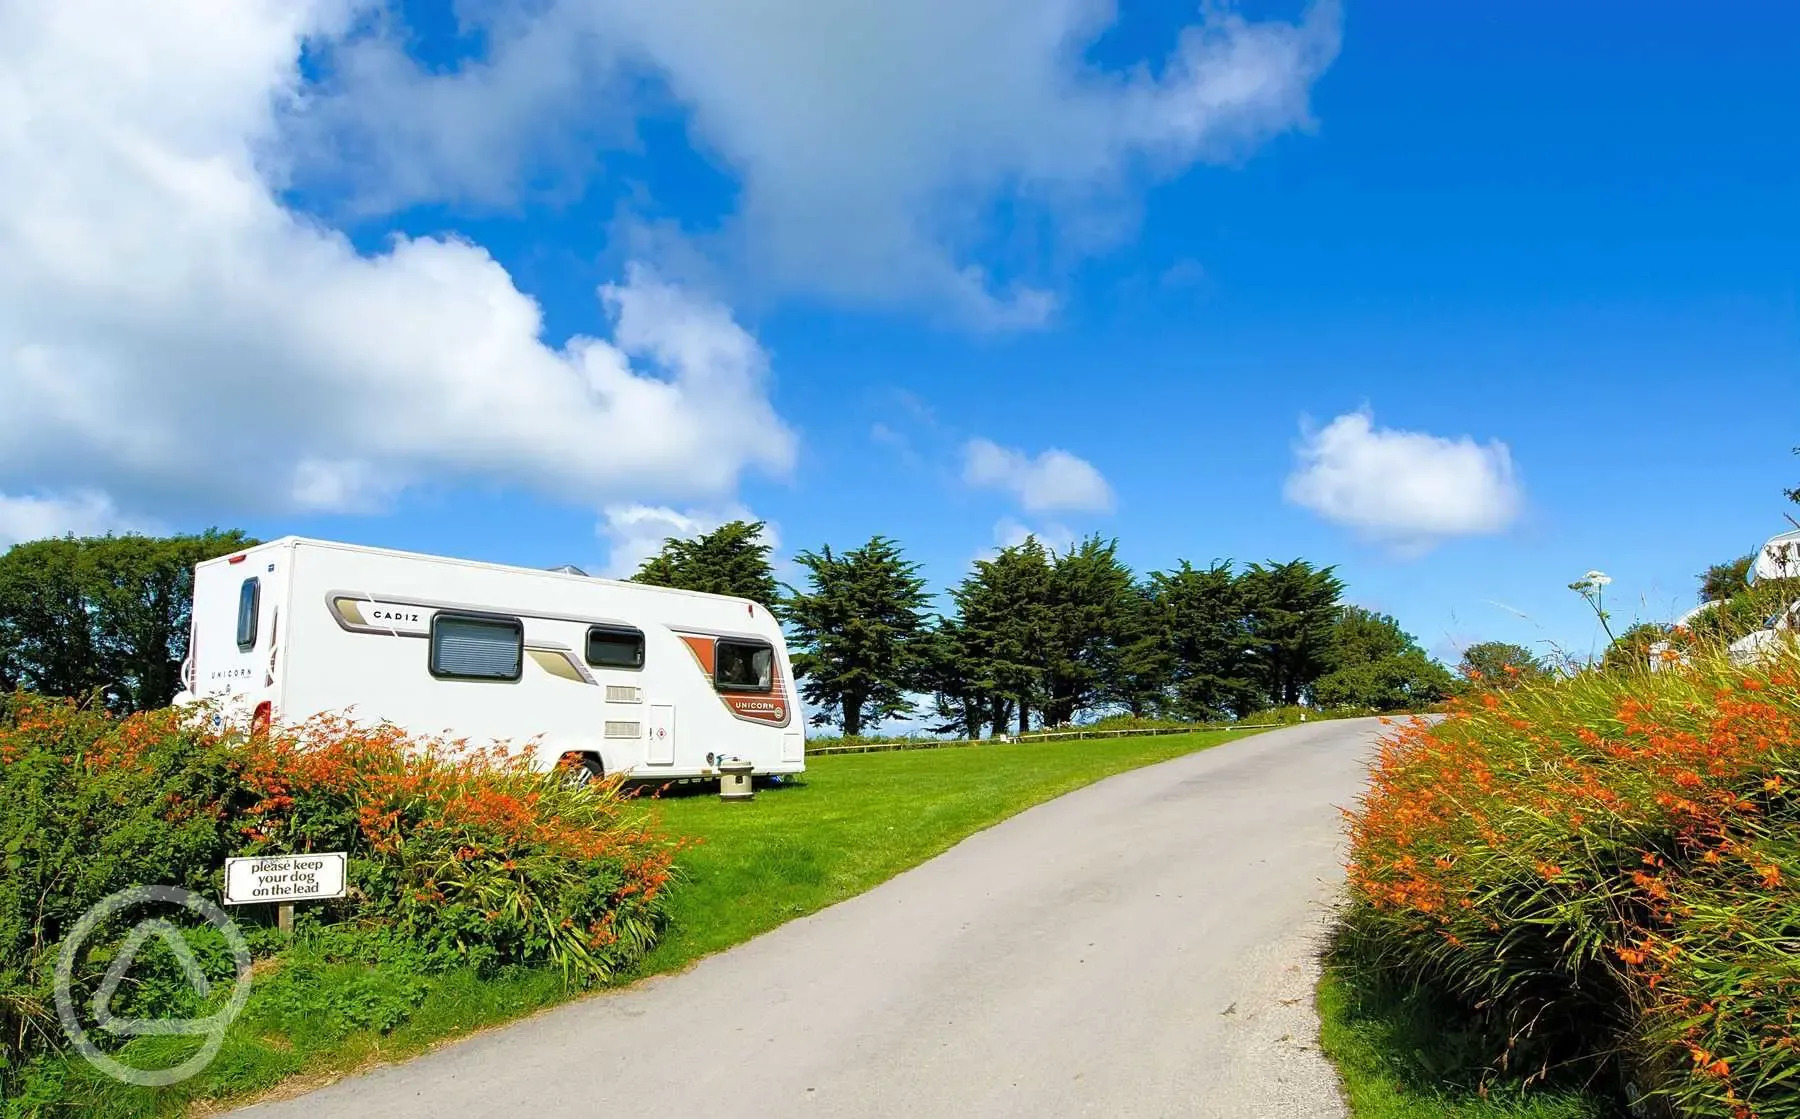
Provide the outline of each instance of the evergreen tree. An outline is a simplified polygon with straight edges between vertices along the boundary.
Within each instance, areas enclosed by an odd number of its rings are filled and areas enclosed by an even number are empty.
[[[1152,585],[1134,584],[1120,603],[1113,623],[1112,644],[1106,669],[1101,679],[1099,699],[1124,708],[1134,717],[1147,717],[1167,706],[1175,664],[1165,617]]]
[[[746,598],[773,610],[779,607],[779,590],[769,558],[772,549],[763,536],[764,523],[738,520],[727,523],[713,531],[690,539],[667,538],[660,553],[646,561],[631,580],[636,582]]]
[[[1261,702],[1242,590],[1229,562],[1217,562],[1202,570],[1185,561],[1174,571],[1152,574],[1150,592],[1162,628],[1169,664],[1170,689],[1166,705],[1177,718],[1202,721],[1243,714]]]
[[[1344,588],[1331,567],[1318,568],[1298,558],[1285,563],[1252,564],[1239,579],[1264,693],[1275,706],[1295,706],[1308,696],[1310,688],[1328,668],[1339,598]]]
[[[995,684],[985,676],[986,660],[970,640],[959,618],[941,618],[924,645],[924,686],[934,697],[934,710],[940,721],[932,730],[941,734],[957,733],[970,740],[979,739],[990,723],[1004,729],[1005,713],[995,716]]]
[[[965,646],[972,658],[966,669],[974,677],[990,683],[989,714],[994,733],[1003,733],[1009,710],[1016,711],[1019,732],[1029,731],[1031,711],[1039,704],[1047,672],[1047,653],[1055,629],[1051,596],[1052,570],[1047,552],[1033,536],[1021,544],[1003,549],[993,559],[977,561],[975,571],[951,592],[959,612]]]
[[[1102,700],[1109,690],[1118,690],[1121,669],[1120,658],[1138,602],[1132,573],[1116,557],[1117,541],[1102,541],[1097,535],[1052,558],[1049,585],[1049,640],[1044,650],[1044,715],[1047,725],[1061,725],[1072,721],[1076,713]]]
[[[819,710],[813,720],[817,725],[836,721],[846,735],[855,736],[889,718],[903,716],[913,709],[908,696],[925,678],[927,632],[924,611],[929,600],[916,564],[906,561],[895,543],[877,535],[861,547],[837,556],[828,547],[798,554],[796,561],[809,572],[806,592],[790,589],[785,609],[795,649],[794,665],[807,701]]]
[[[629,580],[645,584],[668,587],[681,587],[681,571],[677,561],[678,549],[686,543],[672,539],[666,540],[662,551],[646,560]]]

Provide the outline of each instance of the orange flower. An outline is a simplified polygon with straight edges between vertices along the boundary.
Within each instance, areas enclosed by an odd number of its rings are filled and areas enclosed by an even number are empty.
[[[1640,871],[1634,871],[1631,876],[1635,884],[1658,900],[1666,900],[1669,896],[1668,890],[1660,878],[1648,875]]]

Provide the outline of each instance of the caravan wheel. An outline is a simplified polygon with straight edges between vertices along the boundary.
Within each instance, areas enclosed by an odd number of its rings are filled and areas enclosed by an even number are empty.
[[[563,754],[559,764],[559,769],[568,776],[573,785],[584,786],[602,778],[605,772],[603,765],[598,757],[592,754],[576,753]]]

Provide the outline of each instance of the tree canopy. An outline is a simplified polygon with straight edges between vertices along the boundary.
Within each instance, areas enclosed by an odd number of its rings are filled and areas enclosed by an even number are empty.
[[[1299,560],[1235,569],[1224,561],[1201,569],[1188,562],[1139,580],[1118,558],[1116,542],[1092,537],[1059,554],[1031,539],[980,562],[950,594],[957,613],[938,624],[927,675],[941,730],[1030,730],[1034,714],[1040,724],[1060,725],[1088,712],[1114,710],[1188,720],[1215,720],[1242,716],[1271,704],[1312,701],[1321,677],[1343,663],[1333,653],[1342,584],[1331,570]],[[1431,663],[1421,650],[1389,684],[1388,691],[1430,692]],[[1368,707],[1400,702],[1383,698]]]
[[[1242,713],[1261,704],[1263,689],[1257,678],[1262,668],[1253,657],[1254,640],[1245,608],[1243,588],[1227,562],[1217,562],[1203,569],[1184,561],[1172,572],[1156,572],[1151,575],[1150,594],[1167,650],[1168,674],[1166,707],[1177,719],[1206,720]]]
[[[1325,707],[1357,707],[1385,711],[1395,711],[1438,702],[1449,695],[1454,682],[1448,670],[1430,658],[1412,635],[1403,631],[1395,618],[1353,605],[1342,606],[1334,626],[1328,661],[1331,670],[1318,680],[1314,690],[1317,701]]]
[[[1487,687],[1508,689],[1543,678],[1549,671],[1540,658],[1523,646],[1499,641],[1488,641],[1471,645],[1463,651],[1458,668],[1459,674],[1466,679]]]
[[[100,690],[109,706],[122,712],[166,706],[180,687],[179,670],[187,652],[195,564],[255,544],[241,532],[209,530],[200,534],[158,538],[137,535],[51,538],[19,544],[0,555],[0,691],[21,687],[50,694],[80,696]]]
[[[994,558],[977,560],[974,571],[950,592],[959,613],[962,637],[961,647],[969,658],[956,669],[986,684],[994,733],[1004,731],[1004,711],[1015,711],[1021,733],[1030,729],[1030,717],[1046,681],[1055,626],[1051,596],[1053,575],[1048,552],[1033,536],[1017,546],[1003,548]]]
[[[794,649],[793,660],[806,700],[817,709],[812,720],[819,724],[835,721],[852,737],[913,709],[908,695],[924,685],[928,657],[926,609],[930,599],[916,564],[906,561],[896,543],[877,535],[859,548],[837,555],[828,547],[800,553],[795,561],[808,572],[806,590],[790,590],[784,606]]]
[[[1145,620],[1133,573],[1117,559],[1117,542],[1090,537],[1063,554],[1052,556],[1048,591],[1049,607],[1044,685],[1043,710],[1045,721],[1055,726],[1071,722],[1076,712],[1092,707],[1102,699],[1133,687],[1121,678],[1124,652],[1142,639],[1139,632]]]
[[[764,536],[764,522],[736,520],[690,539],[666,538],[661,552],[647,560],[631,578],[637,582],[681,589],[742,597],[773,609],[780,603],[780,590],[770,561],[771,547]]]
[[[1728,562],[1709,566],[1699,577],[1699,598],[1702,603],[1727,600],[1739,593],[1747,586],[1748,573],[1755,559],[1755,553],[1749,553]]]
[[[1240,579],[1244,606],[1264,696],[1274,706],[1298,705],[1328,666],[1343,585],[1331,567],[1317,568],[1302,559],[1276,564],[1252,564]]]

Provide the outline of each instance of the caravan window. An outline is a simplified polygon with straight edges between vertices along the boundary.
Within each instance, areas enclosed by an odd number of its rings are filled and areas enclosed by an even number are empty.
[[[590,628],[587,635],[586,660],[591,666],[636,669],[644,665],[644,637],[641,631],[631,627],[616,625],[595,625]]]
[[[772,691],[773,649],[766,643],[721,639],[715,645],[715,684],[721,690],[744,691]]]
[[[450,679],[517,681],[521,675],[523,646],[522,623],[516,618],[488,615],[463,615],[438,613],[431,622],[429,669],[433,676]]]
[[[255,648],[257,637],[260,590],[259,578],[255,577],[244,579],[240,589],[239,611],[237,623],[237,644],[240,651],[249,651]]]

